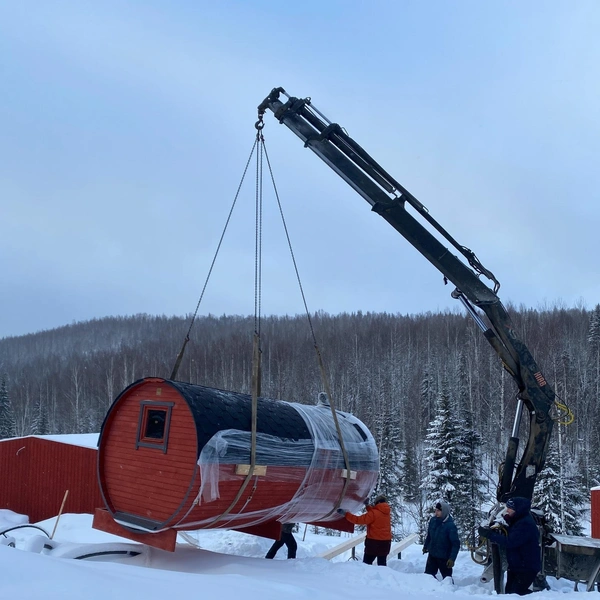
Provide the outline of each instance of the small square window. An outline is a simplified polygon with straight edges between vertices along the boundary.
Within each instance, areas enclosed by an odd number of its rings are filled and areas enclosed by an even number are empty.
[[[146,411],[146,418],[144,438],[149,438],[158,440],[162,440],[164,437],[167,413],[166,409],[150,409]]]
[[[167,448],[171,414],[173,403],[163,402],[158,403],[153,401],[141,401],[140,408],[136,448],[143,447],[161,449],[166,452]]]

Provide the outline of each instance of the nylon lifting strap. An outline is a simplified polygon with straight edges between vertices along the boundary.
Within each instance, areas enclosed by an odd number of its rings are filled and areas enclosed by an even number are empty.
[[[261,390],[261,379],[262,375],[261,362],[262,352],[260,346],[261,297],[262,277],[262,160],[264,139],[262,135],[263,124],[259,120],[255,125],[257,131],[255,145],[260,145],[257,153],[256,172],[255,244],[255,330],[253,338],[252,379],[251,410],[251,441],[249,470],[236,495],[227,509],[213,520],[209,525],[210,527],[225,518],[235,507],[254,475],[256,463],[257,413],[258,400]],[[245,507],[250,501],[257,486],[256,480],[253,490],[238,513],[242,512]]]
[[[278,192],[266,147],[264,143],[264,137],[261,136],[261,142],[264,149],[264,153],[280,214],[298,284],[310,329],[319,366],[322,381],[329,403],[344,462],[346,472],[346,476],[342,490],[332,510],[321,518],[327,518],[339,508],[345,496],[350,481],[351,473],[349,458],[345,446],[343,437],[335,408],[335,402],[332,394],[321,353],[318,345],[312,321],[308,307],[292,245]],[[262,123],[263,114],[259,110],[259,116],[257,124]]]
[[[172,380],[176,380],[177,376],[184,354],[185,349],[190,339],[190,334],[194,324],[210,278],[212,274],[214,267],[235,207],[244,181],[251,161],[258,143],[258,135],[255,140],[248,158],[240,181],[230,209],[214,255],[206,278],[186,335],[180,351],[176,359],[170,378]]]

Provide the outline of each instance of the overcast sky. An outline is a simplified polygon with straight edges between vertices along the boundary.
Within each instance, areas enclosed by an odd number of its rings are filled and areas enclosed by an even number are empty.
[[[139,313],[185,315],[194,310],[255,137],[256,107],[273,87],[283,86],[292,96],[311,97],[314,105],[348,133],[426,206],[434,217],[461,243],[471,248],[502,283],[501,300],[528,307],[594,305],[599,302],[600,146],[600,4],[595,0],[552,1],[308,0],[301,2],[166,0],[25,0],[0,3],[0,210],[0,336],[20,335],[92,318]],[[457,307],[437,270],[369,208],[368,204],[268,113],[264,135],[310,310],[416,313]],[[250,170],[199,313],[254,314],[254,171]],[[295,314],[304,311],[273,198],[265,185],[264,249],[262,313]]]

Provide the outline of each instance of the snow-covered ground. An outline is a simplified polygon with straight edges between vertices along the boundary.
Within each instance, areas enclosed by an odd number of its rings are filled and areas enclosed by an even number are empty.
[[[387,568],[367,565],[349,559],[349,552],[330,561],[317,556],[346,539],[307,533],[303,541],[304,525],[296,536],[299,548],[297,560],[285,560],[285,546],[273,561],[263,558],[272,541],[237,532],[221,530],[190,532],[201,548],[181,541],[174,553],[161,551],[92,529],[92,515],[65,514],[60,519],[52,542],[54,550],[39,552],[49,538],[32,528],[20,529],[5,534],[14,537],[16,548],[0,544],[0,598],[15,600],[163,600],[173,598],[198,598],[214,600],[401,600],[411,598],[448,599],[450,594],[454,600],[495,595],[492,584],[480,584],[481,568],[472,562],[467,552],[461,552],[456,562],[454,583],[437,581],[424,573],[425,559],[418,544],[403,551],[401,560],[389,560]],[[552,590],[539,593],[548,600],[560,598],[564,600],[576,594],[572,581],[550,579]],[[137,557],[106,556],[76,561],[73,557],[113,549],[142,551]],[[0,531],[28,520],[10,511],[0,510]],[[54,530],[56,518],[36,524],[50,533]]]

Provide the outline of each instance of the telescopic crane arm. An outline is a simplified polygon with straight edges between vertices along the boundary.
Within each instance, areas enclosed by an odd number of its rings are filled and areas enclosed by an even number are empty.
[[[258,107],[260,124],[266,110],[271,110],[276,118],[294,132],[302,141],[370,204],[372,211],[376,212],[401,234],[455,286],[452,297],[460,300],[482,330],[485,337],[500,357],[504,367],[517,383],[517,412],[498,486],[497,499],[502,502],[513,496],[532,497],[536,477],[544,465],[553,424],[550,413],[555,400],[554,392],[543,376],[529,350],[513,330],[510,319],[497,294],[500,284],[491,272],[484,267],[471,250],[461,245],[431,216],[426,208],[407,190],[391,176],[337,124],[331,122],[311,104],[311,98],[302,99],[291,97],[281,88],[275,88]],[[518,433],[524,405],[528,411],[530,423],[528,440],[519,463],[515,466],[519,442]],[[460,259],[416,218],[406,210],[408,206],[423,220],[462,255],[466,262]],[[484,321],[476,309],[482,310],[490,324]],[[490,285],[483,282],[481,276],[489,280]]]

